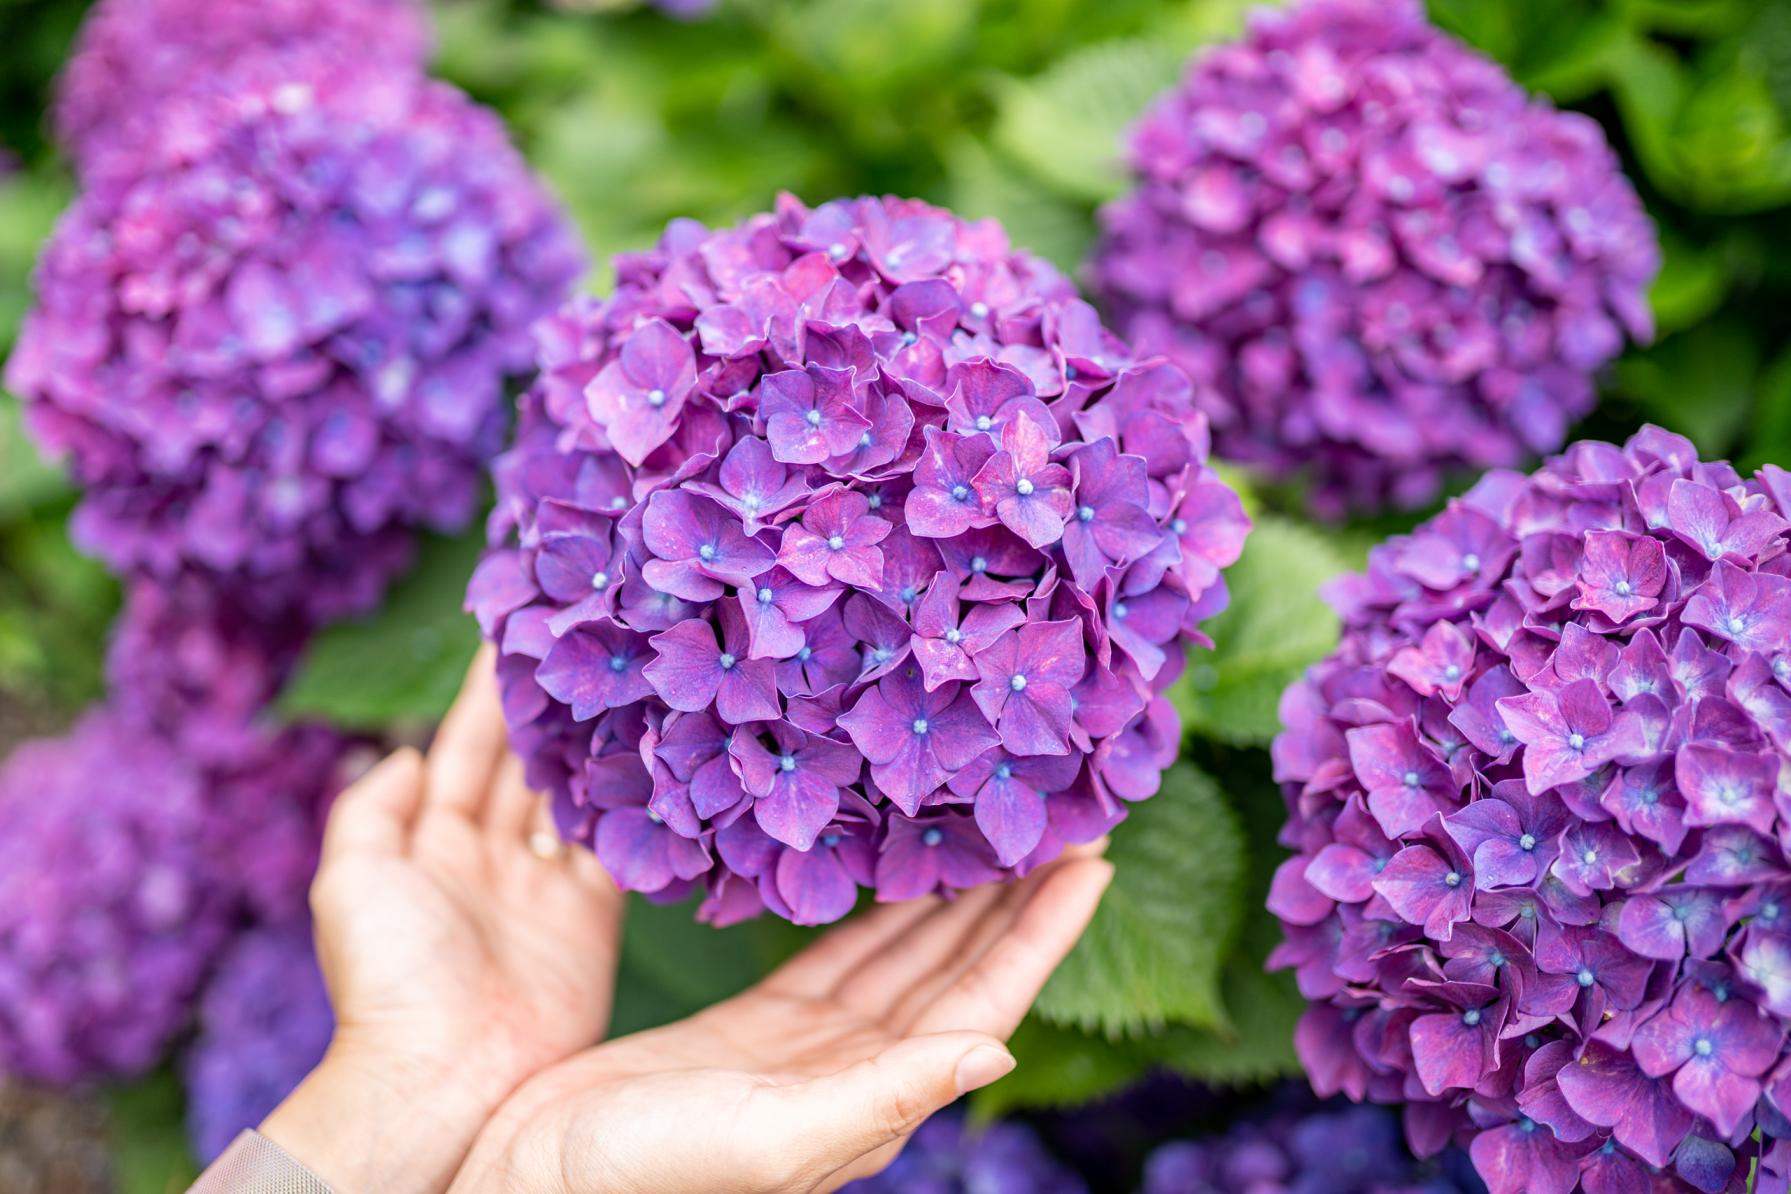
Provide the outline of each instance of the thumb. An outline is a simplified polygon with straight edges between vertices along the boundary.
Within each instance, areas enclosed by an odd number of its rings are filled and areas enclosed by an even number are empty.
[[[1015,1060],[998,1038],[975,1031],[951,1031],[910,1037],[837,1073],[779,1089],[775,1113],[786,1123],[799,1123],[815,1154],[805,1159],[821,1174],[831,1173],[876,1150],[905,1139],[931,1115],[963,1095],[998,1080],[1015,1068]]]

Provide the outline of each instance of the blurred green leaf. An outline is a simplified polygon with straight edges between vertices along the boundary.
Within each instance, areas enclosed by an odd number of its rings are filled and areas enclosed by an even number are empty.
[[[1247,944],[1229,961],[1223,977],[1222,997],[1231,1021],[1225,1028],[1210,1030],[1183,1029],[1166,1035],[1158,1052],[1163,1062],[1208,1085],[1239,1085],[1260,1083],[1300,1071],[1292,1042],[1292,1032],[1307,1005],[1290,973],[1264,973],[1263,968],[1268,952],[1279,939],[1279,928],[1266,913],[1253,913]]]
[[[478,527],[456,538],[427,538],[422,545],[414,568],[391,589],[382,608],[369,618],[330,626],[315,638],[277,706],[288,717],[317,717],[349,729],[378,730],[394,723],[437,720],[449,707],[480,640],[476,624],[461,610],[467,583],[483,549],[483,533]]]
[[[171,1069],[162,1069],[133,1084],[111,1088],[105,1098],[115,1169],[120,1181],[120,1194],[182,1194],[197,1176],[186,1146],[183,1125],[183,1101],[179,1081]]]
[[[1110,1039],[1051,1023],[1035,1015],[1025,1020],[1008,1044],[1018,1064],[1009,1076],[972,1094],[970,1103],[973,1116],[983,1123],[1019,1110],[1073,1107],[1117,1090],[1140,1077],[1156,1065],[1160,1041],[1155,1037]]]
[[[1191,732],[1234,743],[1266,743],[1279,729],[1277,707],[1282,689],[1336,645],[1339,623],[1336,615],[1317,593],[1321,585],[1349,567],[1332,537],[1283,518],[1267,515],[1259,517],[1239,561],[1225,573],[1231,597],[1227,610],[1202,625],[1215,644],[1214,650],[1194,649],[1187,671],[1169,694]]]
[[[0,753],[20,737],[59,730],[80,707],[99,695],[107,629],[118,603],[117,584],[101,565],[76,551],[65,530],[69,506],[66,500],[35,508],[28,516],[0,526],[0,703]]]
[[[1002,222],[1013,245],[1041,256],[1072,276],[1086,255],[1095,235],[1090,210],[1030,181],[1002,159],[970,138],[961,138],[947,154],[948,204],[959,214],[971,219],[994,218]]]
[[[1616,392],[1635,403],[1644,418],[1691,437],[1706,458],[1729,456],[1750,415],[1759,360],[1759,345],[1746,327],[1734,320],[1706,322],[1618,361]]]
[[[1649,302],[1655,318],[1657,336],[1665,336],[1693,325],[1708,317],[1721,305],[1729,287],[1729,268],[1722,249],[1697,246],[1664,228],[1661,233],[1662,267],[1649,292]]]
[[[1768,463],[1791,468],[1791,348],[1787,348],[1762,372],[1758,386],[1757,414],[1752,424],[1748,449],[1742,462],[1749,470]]]
[[[70,183],[58,170],[42,170],[0,177],[0,351],[10,347],[18,324],[30,303],[30,274],[40,248],[70,196]]]
[[[1180,49],[1152,40],[1115,40],[1075,50],[1035,77],[1009,80],[1001,87],[992,140],[1004,155],[1059,194],[1091,205],[1118,195],[1125,188],[1124,132],[1143,112],[1153,97],[1176,80],[1185,56]]]
[[[1178,763],[1166,773],[1157,796],[1131,807],[1126,822],[1114,830],[1108,856],[1115,868],[1114,879],[1087,933],[1046,986],[1035,1008],[1038,1014],[1056,1023],[1115,1036],[1149,1030],[1173,1021],[1212,1028],[1226,1023],[1218,981],[1241,918],[1242,836],[1235,817],[1212,779],[1188,764]]]
[[[30,510],[63,499],[70,490],[61,472],[42,458],[24,432],[21,405],[10,395],[0,390],[0,524],[20,517]]]

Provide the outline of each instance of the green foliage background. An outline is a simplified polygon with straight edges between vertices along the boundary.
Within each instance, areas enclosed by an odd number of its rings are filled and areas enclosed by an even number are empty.
[[[724,0],[711,19],[683,25],[621,0],[565,12],[531,0],[439,0],[439,72],[498,109],[577,219],[597,260],[650,243],[670,216],[731,222],[790,190],[811,201],[866,191],[914,194],[1005,221],[1014,239],[1072,270],[1093,239],[1095,207],[1124,187],[1119,135],[1197,47],[1238,30],[1246,5],[1232,0]],[[1260,972],[1276,928],[1262,908],[1281,813],[1266,757],[1280,688],[1335,641],[1336,621],[1316,595],[1318,584],[1360,560],[1368,543],[1412,519],[1318,533],[1275,493],[1248,495],[1259,529],[1231,578],[1235,604],[1210,627],[1219,649],[1196,658],[1176,695],[1190,734],[1184,760],[1113,841],[1120,875],[1095,927],[1016,1040],[1021,1069],[979,1097],[982,1113],[1077,1102],[1163,1062],[1218,1084],[1257,1082],[1294,1068],[1288,1033],[1300,1004],[1287,979]],[[1667,263],[1652,297],[1661,335],[1609,371],[1604,405],[1580,433],[1619,438],[1649,419],[1690,434],[1709,457],[1791,460],[1791,0],[1430,0],[1437,21],[1503,62],[1521,82],[1601,121],[1659,222]],[[115,585],[65,539],[70,492],[20,437],[16,403],[0,394],[0,747],[61,725],[98,692],[101,643],[116,602]],[[358,728],[426,724],[450,697],[476,637],[457,607],[477,537],[433,543],[380,615],[324,634],[282,704],[285,714],[329,717]],[[0,350],[28,301],[29,265],[72,187],[44,132],[48,85],[86,6],[82,0],[0,0],[0,143],[20,167],[0,179]],[[618,1028],[659,1023],[740,988],[801,942],[801,931],[769,923],[716,932],[691,925],[687,909],[639,906],[626,951]],[[177,1085],[165,1074],[110,1096],[121,1176],[131,1192],[183,1188]]]

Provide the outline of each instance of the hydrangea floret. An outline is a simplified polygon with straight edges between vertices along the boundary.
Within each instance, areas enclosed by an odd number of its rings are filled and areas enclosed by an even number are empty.
[[[315,955],[309,923],[301,920],[259,926],[238,936],[222,955],[199,1000],[198,1033],[181,1064],[187,1098],[187,1129],[193,1152],[203,1165],[218,1156],[242,1130],[255,1128],[321,1060],[334,1029],[333,1015]]]
[[[244,58],[272,53],[303,52],[345,67],[366,61],[397,70],[420,70],[433,40],[425,11],[415,0],[256,0],[222,3],[217,0],[102,0],[89,12],[57,85],[53,121],[57,138],[84,176],[112,173],[133,159],[143,138],[156,136],[163,102],[171,96],[211,86],[219,70]]]
[[[1531,99],[1498,66],[1430,26],[1417,0],[1310,0],[1256,12],[1242,41],[1203,53],[1131,134],[1135,189],[1103,211],[1104,233],[1088,271],[1118,329],[1145,350],[1166,352],[1196,379],[1196,403],[1211,417],[1217,453],[1281,477],[1306,476],[1314,509],[1327,516],[1428,503],[1451,472],[1515,465],[1563,446],[1568,428],[1594,404],[1594,370],[1652,328],[1644,294],[1659,264],[1655,232],[1596,122]]]
[[[1726,463],[1701,461],[1689,440],[1649,426],[1621,446],[1582,441],[1529,476],[1497,469],[1410,534],[1389,539],[1331,593],[1345,623],[1340,647],[1285,693],[1274,761],[1290,814],[1282,840],[1297,853],[1278,869],[1269,900],[1287,933],[1272,962],[1293,969],[1310,1004],[1295,1042],[1318,1091],[1407,1105],[1407,1129],[1421,1152],[1460,1136],[1494,1194],[1728,1189],[1752,1164],[1781,1176],[1791,1160],[1791,1057],[1784,1048],[1791,1003],[1791,866],[1786,767],[1791,739],[1791,475],[1772,465],[1746,477]]]
[[[774,211],[720,232],[676,221],[653,252],[622,257],[612,298],[575,301],[542,326],[542,378],[523,401],[517,445],[497,462],[491,550],[472,579],[467,602],[494,643],[511,737],[570,838],[590,843],[623,886],[674,899],[700,886],[708,918],[724,923],[768,909],[801,924],[843,917],[865,886],[887,901],[967,888],[1026,871],[1116,824],[1128,802],[1152,796],[1178,744],[1178,719],[1162,695],[1226,594],[1219,571],[1236,559],[1248,526],[1236,496],[1206,465],[1205,420],[1190,406],[1188,380],[1167,361],[1136,358],[1050,266],[1009,248],[1003,231],[912,200],[864,198],[810,207],[784,196]]]
[[[1084,1194],[1088,1187],[1074,1171],[1053,1158],[1032,1129],[1017,1121],[998,1121],[973,1129],[959,1112],[950,1111],[933,1116],[915,1133],[895,1160],[878,1175],[849,1183],[842,1190],[848,1194]]]
[[[26,425],[47,453],[66,457],[85,494],[71,522],[76,541],[117,568],[168,582],[197,570],[252,618],[306,624],[370,607],[407,558],[415,528],[458,529],[475,513],[485,464],[504,442],[506,377],[527,370],[532,352],[527,325],[561,299],[581,261],[563,216],[509,144],[499,120],[455,90],[402,70],[326,71],[317,56],[292,53],[219,68],[209,87],[161,103],[157,137],[137,147],[140,160],[128,178],[88,188],[63,218],[37,266],[37,298],[7,368],[7,384],[25,400]]]

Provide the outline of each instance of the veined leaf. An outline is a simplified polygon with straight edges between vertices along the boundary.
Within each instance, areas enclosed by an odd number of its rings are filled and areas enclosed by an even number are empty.
[[[1169,693],[1190,731],[1228,743],[1266,744],[1279,729],[1277,706],[1283,689],[1337,644],[1338,617],[1318,594],[1319,587],[1349,566],[1331,540],[1316,531],[1278,517],[1260,516],[1238,562],[1225,573],[1231,600],[1226,610],[1202,625],[1215,644],[1213,650],[1194,649],[1187,672]]]
[[[1108,856],[1116,868],[1113,881],[1086,935],[1048,983],[1036,1006],[1037,1013],[1055,1023],[1116,1036],[1144,1032],[1172,1022],[1211,1028],[1227,1024],[1219,989],[1220,972],[1231,949],[1241,917],[1240,889],[1243,879],[1243,837],[1237,819],[1212,779],[1189,764],[1179,762],[1166,773],[1159,794],[1131,808],[1127,821],[1115,830]]]

